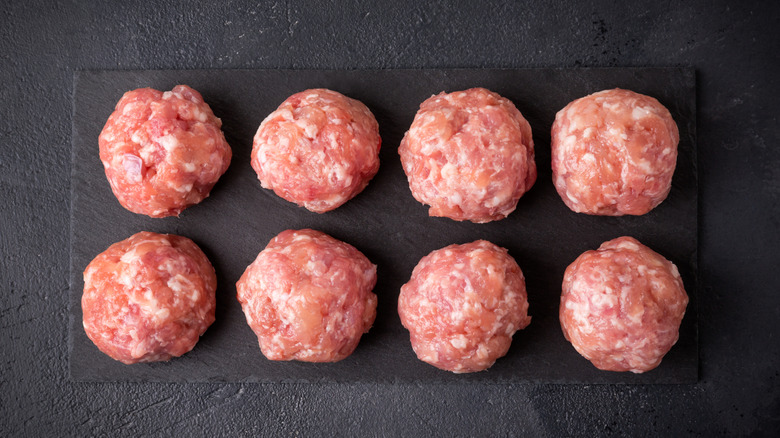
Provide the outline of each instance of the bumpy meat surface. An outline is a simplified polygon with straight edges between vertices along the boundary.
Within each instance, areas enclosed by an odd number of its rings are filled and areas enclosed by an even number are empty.
[[[141,232],[111,246],[92,260],[84,272],[84,290],[82,298],[83,325],[87,335],[102,352],[117,360],[127,364],[142,362],[163,361],[180,356],[192,349],[215,318],[215,304],[216,276],[212,265],[195,243],[185,237]]]
[[[631,237],[621,237],[604,243],[596,251],[588,251],[579,256],[565,271],[559,315],[564,335],[581,355],[603,370],[642,373],[656,368],[664,356],[677,341],[679,329],[688,301],[678,270],[674,264]]]
[[[354,351],[362,335],[370,329],[376,316],[377,297],[372,291],[376,281],[376,266],[354,247],[315,230],[286,230],[274,237],[243,274],[237,284],[238,296],[248,323],[257,336],[262,353],[270,360],[297,360],[311,362],[334,362],[344,359]]]
[[[409,330],[412,347],[419,359],[439,368],[457,373],[464,373],[486,370],[508,351],[515,332],[526,327],[530,321],[524,275],[516,262],[504,249],[484,240],[480,240],[468,244],[452,245],[432,252],[420,260],[407,284],[402,286],[399,298],[398,309],[402,324]]]
[[[614,89],[599,92],[573,101],[557,113],[552,129],[552,165],[554,185],[566,205],[575,212],[599,215],[642,215],[653,209],[665,199],[669,193],[676,164],[679,135],[677,126],[668,110],[654,98],[626,90]]]
[[[514,211],[521,196],[531,188],[537,176],[531,127],[511,101],[482,87],[432,96],[422,103],[409,130],[400,144],[399,152],[412,194],[417,201],[430,206],[428,215],[482,223],[502,219]]]
[[[340,206],[361,192],[378,171],[381,140],[376,119],[363,103],[327,89],[311,89],[290,96],[262,122],[254,138],[251,164],[264,188],[271,189],[280,197],[318,213],[330,211]]]
[[[221,130],[221,120],[217,118],[198,92],[185,85],[178,85],[170,91],[163,92],[148,88],[138,89],[125,93],[110,116],[99,137],[100,156],[107,178],[116,197],[122,206],[133,212],[155,217],[178,216],[186,207],[199,203],[208,196],[214,185],[230,164],[232,153]]]

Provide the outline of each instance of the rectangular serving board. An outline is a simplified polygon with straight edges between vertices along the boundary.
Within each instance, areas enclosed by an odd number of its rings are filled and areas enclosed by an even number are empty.
[[[75,381],[216,382],[567,383],[695,383],[698,378],[697,314],[697,189],[695,123],[695,71],[689,68],[465,69],[332,71],[328,70],[80,71],[74,75],[71,230],[70,327],[70,376]],[[378,265],[378,314],[374,325],[351,356],[337,363],[272,362],[264,358],[237,302],[235,282],[273,236],[286,229],[315,228],[352,244]],[[435,93],[478,87],[486,87],[512,100],[532,125],[539,179],[508,218],[484,225],[428,217],[427,208],[412,198],[396,149],[422,101]],[[100,352],[86,336],[81,321],[82,273],[89,261],[112,244],[142,230],[183,235],[194,240],[209,257],[218,275],[216,320],[191,352],[165,363],[123,365]],[[556,113],[573,99],[604,89],[622,87],[655,97],[670,110],[680,129],[679,157],[670,195],[659,207],[641,217],[599,217],[573,213],[562,203],[551,182],[550,129]],[[564,269],[582,252],[597,248],[602,242],[623,235],[631,235],[677,264],[691,299],[677,342],[657,369],[643,374],[605,372],[596,369],[564,339],[557,315]],[[508,249],[526,274],[532,324],[516,334],[508,354],[485,372],[458,375],[436,369],[416,359],[396,310],[398,293],[420,258],[437,248],[484,238]],[[184,83],[200,91],[218,117],[234,154],[230,167],[205,201],[186,210],[177,218],[155,219],[125,211],[113,196],[98,156],[98,135],[123,92],[144,86],[165,90]],[[363,192],[341,207],[326,214],[311,213],[262,189],[250,164],[251,141],[261,121],[288,96],[305,88],[330,88],[366,103],[378,119],[382,141],[380,171]]]

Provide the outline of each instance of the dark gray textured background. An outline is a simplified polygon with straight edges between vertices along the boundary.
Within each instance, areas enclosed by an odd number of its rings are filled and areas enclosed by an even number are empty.
[[[779,235],[780,157],[778,146],[780,19],[777,2],[649,2],[633,5],[605,2],[579,3],[536,1],[521,3],[456,2],[435,6],[418,2],[312,2],[190,2],[183,6],[166,1],[97,5],[78,2],[11,1],[0,7],[0,304],[0,434],[6,436],[279,435],[520,435],[543,436],[777,434],[780,430],[778,327],[780,304],[777,270]],[[700,382],[692,385],[665,385],[281,384],[137,384],[73,383],[67,378],[68,215],[73,71],[87,69],[305,68],[573,67],[578,66],[691,66],[697,69],[699,178]]]

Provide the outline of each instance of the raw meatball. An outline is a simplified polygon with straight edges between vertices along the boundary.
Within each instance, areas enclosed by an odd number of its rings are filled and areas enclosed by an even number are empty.
[[[327,89],[311,89],[292,95],[262,122],[254,138],[251,164],[264,188],[271,189],[279,196],[319,214],[335,209],[361,192],[378,171],[381,140],[376,119],[363,103]]]
[[[621,237],[604,243],[597,250],[584,252],[565,271],[559,315],[564,335],[581,355],[588,359],[599,369],[613,371],[629,371],[640,373],[654,369],[678,339],[678,332],[688,301],[678,270],[674,264],[631,237]]]
[[[122,206],[133,212],[155,217],[178,216],[184,209],[205,199],[217,181],[229,166],[232,153],[221,130],[221,120],[217,118],[198,92],[185,85],[179,85],[164,93],[147,87],[124,93],[99,136],[100,157],[113,192]]]
[[[465,373],[485,370],[508,352],[514,332],[526,327],[530,322],[524,276],[516,262],[504,249],[484,240],[480,240],[468,244],[452,245],[432,252],[423,258],[414,269],[410,281],[401,287],[398,309],[402,324],[409,330],[412,346],[419,359],[439,368],[457,373]]]
[[[534,183],[537,176],[531,127],[511,101],[483,88],[473,88],[468,90],[433,96],[422,103],[409,130],[400,144],[399,153],[414,198],[424,204],[430,205],[429,215],[482,223],[502,219],[515,210],[518,200]]]
[[[113,358],[126,364],[141,362],[165,361],[182,355],[192,349],[200,337],[215,320],[215,304],[216,276],[212,265],[195,243],[185,237],[144,232],[140,232],[123,241],[114,244],[93,259],[84,272],[84,292],[82,298],[83,324],[87,335],[101,351]]]
[[[376,282],[376,267],[358,250],[319,231],[305,229],[285,231],[274,237],[243,274],[237,284],[238,296],[249,325],[257,336],[262,353],[270,360],[297,360],[309,362],[334,362],[344,359],[354,351],[362,335],[370,329],[376,316],[377,296],[371,292]]]
[[[599,92],[574,101],[557,113],[552,129],[552,168],[555,187],[566,205],[575,212],[612,216],[645,214],[662,202],[668,196],[676,163],[679,136],[678,129],[668,110],[654,98],[626,90],[614,89]]]

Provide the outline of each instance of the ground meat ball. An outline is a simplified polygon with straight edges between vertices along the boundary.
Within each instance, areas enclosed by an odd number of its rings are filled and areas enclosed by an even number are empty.
[[[621,237],[602,244],[598,250],[584,252],[565,271],[560,308],[560,319],[564,334],[578,352],[602,370],[642,373],[653,369],[659,365],[663,357],[677,341],[679,327],[689,301],[676,266],[657,253],[630,237]]]
[[[84,292],[82,298],[83,324],[87,335],[101,351],[113,358],[126,364],[141,362],[163,361],[180,356],[192,349],[215,318],[215,304],[216,276],[212,265],[195,243],[185,237],[144,232],[140,232],[123,241],[114,244],[93,259],[84,272]]]
[[[434,251],[423,258],[414,269],[410,281],[401,287],[398,309],[402,324],[409,330],[412,346],[419,359],[439,368],[457,373],[483,371],[508,352],[514,332],[526,327],[530,322],[524,276],[516,262],[504,249],[484,240],[480,240],[467,244],[450,246]]]
[[[264,188],[271,189],[279,196],[319,214],[335,209],[361,192],[378,171],[381,140],[376,120],[370,111],[363,103],[327,89],[310,89],[291,96],[264,120],[255,135],[251,157],[251,164]]]
[[[482,223],[502,219],[515,210],[518,200],[534,183],[537,176],[531,127],[511,101],[483,88],[474,88],[468,90],[434,95],[422,103],[409,130],[400,144],[399,153],[414,198],[430,207],[428,215]]]
[[[553,181],[560,196],[571,210],[582,213],[613,216],[645,214],[662,202],[668,195],[676,163],[679,136],[678,129],[668,110],[654,98],[626,90],[614,89],[599,92],[574,101],[557,113],[552,129],[552,159]]]
[[[334,362],[344,359],[354,351],[362,335],[370,329],[376,316],[377,296],[371,292],[376,282],[376,267],[358,250],[319,231],[305,229],[284,231],[274,238],[246,270],[237,284],[238,296],[249,325],[257,336],[262,353],[270,360],[297,360],[311,362]]]
[[[125,93],[110,116],[99,137],[100,158],[112,190],[122,206],[133,212],[155,217],[177,216],[186,208],[205,199],[217,181],[229,166],[232,152],[221,130],[221,120],[216,117],[198,92],[185,85],[179,85],[164,93],[147,87]]]

